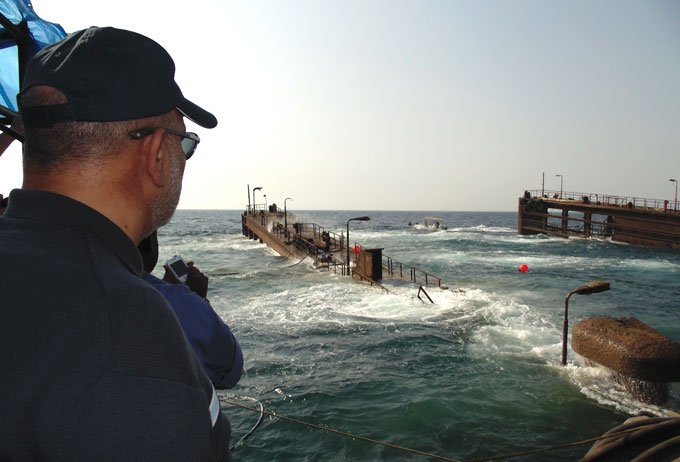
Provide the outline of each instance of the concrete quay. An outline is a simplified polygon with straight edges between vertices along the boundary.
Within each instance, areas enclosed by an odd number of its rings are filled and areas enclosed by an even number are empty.
[[[667,200],[649,199],[556,191],[525,191],[524,196],[519,198],[518,209],[518,233],[523,235],[542,234],[566,238],[575,237],[589,238],[594,237],[607,238],[613,241],[636,245],[680,249],[680,210]]]

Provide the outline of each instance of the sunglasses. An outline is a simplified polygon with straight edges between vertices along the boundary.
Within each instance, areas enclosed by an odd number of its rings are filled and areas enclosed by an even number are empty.
[[[181,146],[187,161],[194,153],[200,141],[199,137],[196,133],[179,131],[169,128],[163,128],[164,132],[178,136],[182,138],[181,142]],[[130,132],[129,135],[132,139],[138,140],[150,135],[158,129],[163,127],[157,127],[155,128],[143,128]]]

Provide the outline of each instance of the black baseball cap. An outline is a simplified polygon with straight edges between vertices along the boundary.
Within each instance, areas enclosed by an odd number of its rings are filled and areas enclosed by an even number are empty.
[[[214,128],[218,123],[214,115],[185,98],[174,79],[175,66],[171,57],[163,47],[149,38],[135,32],[108,27],[91,27],[71,34],[62,40],[39,51],[28,64],[22,84],[22,92],[34,86],[42,85],[54,87],[66,95],[68,103],[34,107],[20,107],[24,125],[28,127],[50,127],[57,123],[81,121],[100,122],[124,121],[156,116],[167,113],[175,108],[192,121],[205,128]]]

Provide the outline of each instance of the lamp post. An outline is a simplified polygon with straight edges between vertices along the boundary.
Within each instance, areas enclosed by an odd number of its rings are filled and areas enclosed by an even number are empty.
[[[671,179],[668,181],[675,183],[675,191],[674,206],[674,210],[677,211],[678,209],[678,180],[676,179]]]
[[[291,200],[292,202],[292,198],[289,197],[284,199],[284,226],[286,241],[288,241],[288,234],[287,215],[287,211],[286,202],[287,200]]]
[[[255,213],[256,209],[255,191],[260,190],[263,188],[261,187],[254,187],[252,191],[253,199],[253,213]]]
[[[543,197],[545,193],[545,172],[542,172],[542,182],[541,197]]]
[[[570,291],[565,299],[564,306],[563,334],[562,337],[562,355],[561,362],[562,366],[566,365],[567,353],[568,314],[568,305],[570,297],[574,294],[585,295],[602,292],[610,290],[610,283],[605,281],[593,281]]]
[[[562,199],[563,193],[563,175],[559,174],[556,174],[556,177],[560,177],[560,199]]]
[[[349,248],[350,244],[349,225],[350,221],[369,221],[371,217],[365,216],[360,216],[362,217],[358,217],[350,218],[347,222],[347,230],[346,228],[347,234],[347,269],[348,275],[352,275],[350,273],[350,252]]]
[[[267,195],[265,194],[263,194],[265,202],[265,211],[267,211]]]

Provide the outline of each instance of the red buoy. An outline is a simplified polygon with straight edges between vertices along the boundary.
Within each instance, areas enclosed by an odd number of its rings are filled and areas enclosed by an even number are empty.
[[[521,264],[519,267],[519,271],[523,273],[526,273],[529,269],[528,265],[524,264]]]

